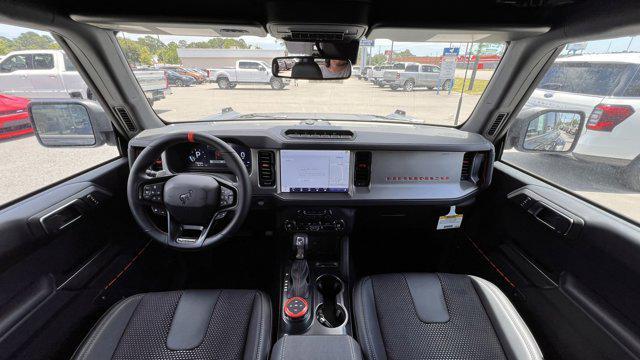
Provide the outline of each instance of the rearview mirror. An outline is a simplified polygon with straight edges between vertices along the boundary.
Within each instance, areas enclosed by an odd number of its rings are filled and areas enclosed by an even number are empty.
[[[517,135],[515,146],[519,151],[530,152],[565,153],[571,152],[575,146],[579,137],[585,118],[585,114],[580,111],[572,111],[548,109],[540,111],[531,110],[522,112],[529,116],[520,116],[513,128],[509,131],[515,131]]]
[[[282,57],[274,58],[272,64],[272,71],[275,77],[296,79],[319,80],[336,80],[349,78],[351,75],[351,62],[347,59],[327,58],[323,58],[311,56],[302,56],[298,57]]]
[[[102,107],[96,101],[75,99],[61,99],[59,100],[34,100],[30,102],[28,109],[33,129],[40,144],[46,147],[97,147],[105,144],[116,145],[116,140],[112,125]]]

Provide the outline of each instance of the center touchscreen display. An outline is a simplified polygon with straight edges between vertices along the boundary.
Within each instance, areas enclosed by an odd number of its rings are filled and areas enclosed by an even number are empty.
[[[282,192],[339,193],[348,192],[349,184],[350,154],[349,150],[280,150],[280,183]]]

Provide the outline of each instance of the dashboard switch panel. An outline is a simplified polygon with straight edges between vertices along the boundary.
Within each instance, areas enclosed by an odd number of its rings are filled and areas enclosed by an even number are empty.
[[[307,208],[288,211],[282,216],[282,225],[285,231],[293,233],[297,232],[308,233],[342,233],[348,231],[348,224],[352,223],[351,218],[352,214],[350,211],[342,209],[330,209]]]

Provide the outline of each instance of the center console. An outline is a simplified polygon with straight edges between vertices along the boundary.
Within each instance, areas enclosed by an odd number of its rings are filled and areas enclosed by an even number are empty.
[[[277,215],[283,236],[282,241],[288,243],[288,257],[282,266],[281,279],[280,313],[278,331],[279,337],[286,335],[351,335],[351,323],[349,294],[350,290],[348,263],[348,231],[352,228],[354,213],[353,209],[333,208],[317,208],[285,208]]]

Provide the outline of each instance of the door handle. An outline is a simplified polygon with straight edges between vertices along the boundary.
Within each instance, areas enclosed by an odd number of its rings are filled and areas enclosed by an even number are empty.
[[[84,218],[84,214],[82,210],[82,206],[81,200],[77,199],[63,206],[48,213],[40,218],[40,222],[47,233],[52,234],[56,233],[65,229],[76,223]]]
[[[562,235],[567,235],[571,229],[574,221],[570,217],[566,216],[546,205],[540,202],[535,203],[529,210],[529,211],[536,219],[554,231]]]

